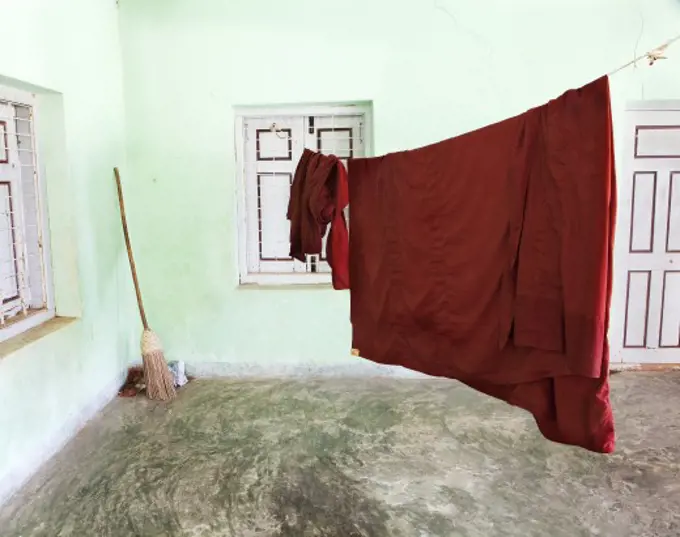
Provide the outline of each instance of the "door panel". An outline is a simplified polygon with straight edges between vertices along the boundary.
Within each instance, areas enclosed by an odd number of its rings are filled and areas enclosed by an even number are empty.
[[[612,304],[611,340],[613,360],[628,363],[680,363],[680,112],[676,110],[629,111],[624,170],[619,176],[619,214],[616,246],[614,294]]]

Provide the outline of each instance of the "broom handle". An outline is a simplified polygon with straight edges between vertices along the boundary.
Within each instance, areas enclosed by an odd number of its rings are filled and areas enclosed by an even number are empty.
[[[122,190],[122,187],[119,170],[116,166],[114,171],[117,187],[120,211],[124,235],[129,262],[135,289],[138,307],[142,323],[145,330],[149,329],[144,307],[138,278],[128,228]]]

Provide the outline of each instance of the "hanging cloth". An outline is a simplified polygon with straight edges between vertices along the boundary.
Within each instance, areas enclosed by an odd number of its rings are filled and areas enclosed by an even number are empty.
[[[458,379],[473,388],[531,412],[545,438],[606,454],[614,450],[614,424],[608,392],[609,351],[607,336],[611,290],[616,194],[608,78],[604,77],[523,114],[473,132],[418,149],[349,161],[349,193],[352,230],[350,243],[351,315],[355,353],[374,362],[401,366],[430,375]]]
[[[305,149],[297,166],[292,185],[287,217],[290,221],[290,256],[304,263],[307,255],[318,255],[322,253],[323,239],[330,223],[330,230],[326,242],[326,257],[332,271],[332,282],[335,290],[349,289],[348,242],[348,231],[343,210],[348,206],[348,189],[347,172],[344,165],[337,157],[324,155]]]

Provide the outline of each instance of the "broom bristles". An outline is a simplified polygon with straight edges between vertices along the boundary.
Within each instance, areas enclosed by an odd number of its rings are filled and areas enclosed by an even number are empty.
[[[147,396],[153,400],[168,401],[172,399],[176,396],[176,391],[174,385],[174,379],[165,359],[162,347],[159,338],[153,331],[146,329],[142,335],[141,347]]]

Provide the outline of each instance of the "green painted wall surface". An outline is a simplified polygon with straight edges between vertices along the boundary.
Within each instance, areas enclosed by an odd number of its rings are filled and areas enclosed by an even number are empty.
[[[77,419],[119,375],[136,352],[137,322],[128,297],[132,297],[124,254],[112,173],[113,165],[124,165],[124,114],[118,20],[115,2],[100,0],[0,0],[0,31],[4,52],[0,56],[0,84],[36,90],[39,99],[37,127],[46,175],[58,314],[79,318],[0,358],[0,489],[21,478]]]
[[[680,3],[672,0],[567,0],[547,2],[541,0],[466,2],[438,0],[453,15],[436,8],[437,1],[348,0],[339,4],[314,0],[121,0],[121,15],[129,169],[133,181],[130,204],[141,272],[152,320],[167,346],[168,354],[190,362],[226,362],[263,367],[300,363],[339,364],[350,361],[349,295],[327,289],[238,289],[233,108],[238,105],[373,100],[376,154],[434,142],[511,116],[585,83],[631,60],[634,54],[655,47],[680,31]],[[652,70],[644,64],[616,75],[612,82],[617,140],[620,136],[621,113],[627,100],[680,98],[680,43]]]

